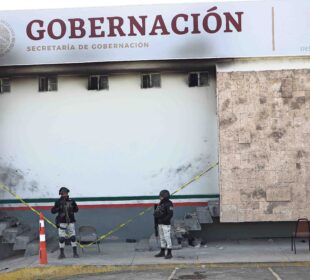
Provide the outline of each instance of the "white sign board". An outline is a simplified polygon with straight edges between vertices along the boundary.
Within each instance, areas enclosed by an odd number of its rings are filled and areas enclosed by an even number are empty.
[[[204,3],[115,7],[85,8],[24,11],[10,11],[0,12],[0,66],[74,63],[93,62],[125,61],[213,58],[288,56],[310,56],[310,0],[267,0],[267,1],[248,2]]]

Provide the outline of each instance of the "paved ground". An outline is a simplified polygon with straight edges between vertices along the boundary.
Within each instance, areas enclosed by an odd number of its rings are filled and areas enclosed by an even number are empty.
[[[52,253],[48,253],[48,266],[40,266],[38,262],[38,256],[14,258],[0,262],[0,279],[32,279],[45,279],[50,276],[61,277],[65,279],[103,279],[102,276],[90,276],[78,278],[80,274],[105,273],[104,279],[170,279],[210,279],[310,279],[310,254],[307,243],[297,242],[297,255],[291,251],[289,239],[264,239],[260,240],[247,240],[212,242],[200,247],[188,247],[173,251],[173,259],[154,258],[155,251],[146,251],[140,252],[135,250],[136,244],[132,243],[118,242],[102,243],[100,254],[95,246],[86,248],[84,254],[80,251],[80,259],[72,259],[72,249],[68,246],[65,251],[67,258],[63,260],[57,260],[58,250]],[[61,271],[66,271],[66,275],[61,274]],[[170,276],[175,270],[175,275]]]
[[[173,258],[168,263],[228,263],[267,262],[285,262],[310,261],[310,254],[307,243],[297,242],[297,253],[296,255],[291,251],[289,239],[260,239],[255,240],[248,240],[226,241],[208,243],[206,246],[196,247],[188,247],[173,251]],[[105,243],[101,244],[101,253],[98,253],[96,246],[94,246],[84,249],[84,254],[80,252],[81,259],[77,260],[72,258],[72,252],[70,247],[66,247],[66,254],[68,258],[62,261],[57,259],[58,251],[49,255],[49,263],[54,265],[65,264],[70,264],[117,265],[129,265],[158,264],[167,263],[167,260],[152,257],[158,252],[151,251],[139,252],[135,251],[136,243],[119,243]]]
[[[149,271],[135,272],[109,273],[94,275],[87,275],[62,278],[60,280],[103,280],[101,279],[110,280],[146,280],[144,279],[153,280],[163,279],[174,280],[190,279],[193,280],[197,279],[218,280],[222,280],[226,279],[233,280],[255,280],[260,279],[269,280],[309,280],[310,276],[310,267],[274,267],[270,266],[265,268],[246,268],[242,267],[236,268],[194,269],[189,268],[185,269],[180,269],[176,268],[173,270]]]

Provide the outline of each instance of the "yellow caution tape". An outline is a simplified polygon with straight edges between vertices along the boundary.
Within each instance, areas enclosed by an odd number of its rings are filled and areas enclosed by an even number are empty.
[[[117,227],[105,234],[100,236],[96,241],[89,243],[86,245],[79,245],[83,248],[90,246],[106,238],[112,234],[116,232],[122,228],[126,226],[140,216],[144,215],[144,214],[153,209],[153,206],[151,206],[140,212],[135,216],[129,219],[125,222],[124,223],[117,226]],[[181,186],[170,195],[173,195],[177,193],[182,190],[195,181],[196,181],[199,179],[208,172],[218,165],[218,162],[212,164],[204,171],[196,176],[192,179]]]
[[[125,227],[132,222],[137,218],[144,215],[144,214],[153,209],[153,205],[140,212],[135,216],[130,218],[126,221],[125,222],[120,224],[105,234],[101,235],[97,240],[92,242],[85,245],[79,244],[80,248],[85,248],[94,244],[95,244],[111,235],[121,229]],[[181,186],[170,195],[173,195],[177,193],[182,190],[195,181],[199,180],[201,177],[218,165],[218,162],[212,164],[204,171],[196,176],[192,179]],[[25,201],[19,196],[8,188],[4,184],[0,183],[0,188],[9,193],[26,206],[35,213],[40,216],[40,212],[35,209]],[[57,228],[57,226],[50,220],[44,216],[44,220],[55,228]]]
[[[23,204],[28,207],[35,213],[39,216],[40,216],[40,212],[38,211],[30,205],[19,196],[8,188],[8,187],[1,183],[0,184],[0,188],[9,193],[13,196]],[[58,227],[54,224],[54,223],[44,216],[44,220],[51,225],[56,228]]]
[[[217,163],[219,162],[215,163],[214,163],[209,166],[206,170],[196,176],[192,179],[186,183],[184,184],[171,194],[171,195],[175,194],[180,191],[182,190],[195,181],[196,181],[201,178],[201,177],[212,169],[219,164]]]

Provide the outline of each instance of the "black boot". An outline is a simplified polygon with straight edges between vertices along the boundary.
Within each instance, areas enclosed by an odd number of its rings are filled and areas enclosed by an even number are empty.
[[[73,249],[73,257],[75,258],[79,258],[79,256],[77,252],[77,247],[76,246],[72,247]]]
[[[164,257],[165,255],[165,248],[161,248],[160,252],[159,253],[154,256],[156,257]]]
[[[167,251],[167,256],[166,254],[165,259],[171,259],[173,257],[171,251],[173,250],[169,249]]]
[[[66,258],[64,252],[64,248],[60,248],[60,256],[59,254],[58,259],[62,259]]]

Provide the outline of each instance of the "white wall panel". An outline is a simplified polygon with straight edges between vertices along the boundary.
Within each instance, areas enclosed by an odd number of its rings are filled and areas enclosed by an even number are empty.
[[[140,78],[138,74],[110,76],[110,89],[106,91],[87,91],[87,77],[58,77],[58,92],[38,92],[37,77],[12,79],[11,93],[0,95],[0,150],[1,176],[8,176],[15,179],[5,181],[21,195],[28,198],[57,197],[58,186],[68,186],[76,196],[121,196],[156,195],[160,189],[167,188],[173,191],[180,185],[207,168],[210,163],[217,162],[218,147],[215,83],[213,78],[210,87],[188,88],[186,74],[162,74],[162,89],[140,89]],[[217,167],[216,169],[178,194],[218,194]]]

